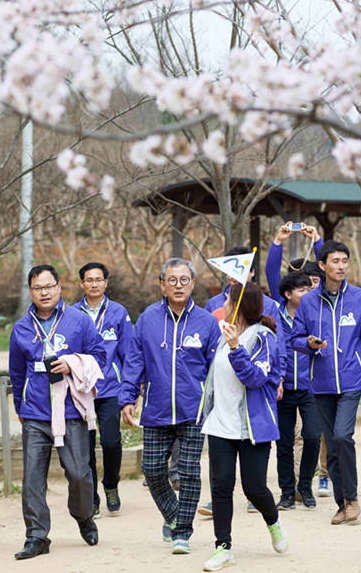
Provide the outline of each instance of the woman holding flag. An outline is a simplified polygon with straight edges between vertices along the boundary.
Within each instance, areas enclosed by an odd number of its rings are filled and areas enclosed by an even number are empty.
[[[276,401],[280,375],[280,361],[275,332],[275,321],[271,316],[264,317],[262,293],[257,285],[248,282],[245,287],[239,283],[231,286],[224,306],[225,318],[222,337],[209,373],[205,394],[203,434],[208,435],[213,513],[216,551],[204,565],[204,571],[216,571],[236,562],[231,547],[231,526],[233,510],[233,493],[235,482],[237,457],[239,457],[242,487],[246,496],[260,512],[268,527],[275,552],[284,553],[288,545],[286,534],[279,520],[274,498],[266,483],[268,463],[272,441],[279,438]]]

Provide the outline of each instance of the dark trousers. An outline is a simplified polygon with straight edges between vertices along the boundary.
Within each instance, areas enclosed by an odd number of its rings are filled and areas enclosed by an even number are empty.
[[[358,482],[357,477],[356,456],[355,443],[353,437],[355,429],[357,409],[359,404],[361,394],[360,390],[336,395],[334,394],[315,395],[316,402],[322,427],[326,441],[327,451],[327,466],[329,474],[333,484],[334,496],[335,500],[339,507],[344,507],[344,500],[352,500],[357,498],[357,488]]]
[[[311,488],[312,479],[316,469],[319,455],[321,428],[314,396],[308,393],[307,390],[296,390],[294,391],[285,389],[281,400],[277,402],[280,438],[277,442],[277,460],[278,482],[283,495],[291,496],[295,494],[294,449],[295,428],[297,415],[297,410],[299,410],[302,421],[302,429],[301,433],[303,440],[303,446],[300,467],[298,485],[299,492]]]
[[[241,481],[243,490],[245,495],[262,515],[267,525],[272,525],[278,520],[278,513],[273,496],[267,485],[267,474],[268,464],[271,447],[271,442],[260,443],[253,446],[250,440],[231,440],[208,435],[210,468],[214,531],[216,539],[216,547],[224,543],[227,549],[231,547],[231,525],[233,514],[233,494],[236,476],[236,470],[237,456],[239,456]]]
[[[103,477],[102,482],[105,489],[116,489],[120,478],[120,471],[122,455],[122,450],[120,426],[120,409],[117,397],[95,399],[94,403],[96,412],[103,457]],[[97,489],[98,480],[97,475],[95,446],[96,444],[96,430],[89,431],[90,443],[90,465],[93,477],[94,495],[94,504],[98,506],[100,501]]]
[[[50,512],[46,501],[47,481],[53,441],[50,422],[24,419],[22,429],[23,451],[23,469],[22,496],[23,514],[26,527],[26,537],[46,538],[50,529]],[[64,446],[57,448],[57,452],[68,483],[68,508],[72,517],[87,518],[93,515],[93,487],[91,473],[89,466],[89,434],[86,422],[81,419],[66,420],[66,433],[64,437]]]

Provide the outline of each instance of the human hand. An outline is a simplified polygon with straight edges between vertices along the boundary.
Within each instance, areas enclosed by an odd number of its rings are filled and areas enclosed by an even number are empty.
[[[291,235],[291,231],[289,231],[288,226],[291,222],[292,221],[288,221],[279,228],[274,237],[273,242],[276,246],[282,244],[284,240],[289,238]]]
[[[317,337],[316,337],[312,335],[308,336],[308,344],[311,349],[316,350],[322,348],[326,348],[327,346],[327,341],[325,340],[323,341]]]
[[[316,228],[317,227],[315,227],[311,225],[305,225],[301,231],[300,232],[308,238],[314,241],[315,242],[319,240],[320,238],[320,236]]]
[[[234,348],[238,346],[239,346],[238,333],[238,329],[236,325],[225,322],[224,321],[223,328],[223,333],[226,340],[230,348]]]
[[[67,364],[65,356],[62,356],[52,362],[51,363],[51,372],[55,374],[59,373],[64,374],[68,374],[70,373],[70,369],[68,364]]]
[[[137,420],[135,417],[135,405],[131,404],[127,404],[123,407],[122,412],[123,421],[128,425],[133,426],[139,425]]]

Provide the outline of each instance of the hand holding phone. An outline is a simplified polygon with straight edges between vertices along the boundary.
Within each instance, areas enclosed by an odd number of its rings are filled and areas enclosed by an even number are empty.
[[[327,340],[323,340],[315,336],[311,335],[308,337],[308,341],[310,348],[315,349],[322,348],[326,348],[327,344]]]
[[[53,356],[46,357],[43,362],[44,362],[45,367],[49,377],[49,380],[51,384],[63,380],[63,376],[62,373],[53,373],[51,370],[51,363],[59,359],[56,355],[51,355]]]

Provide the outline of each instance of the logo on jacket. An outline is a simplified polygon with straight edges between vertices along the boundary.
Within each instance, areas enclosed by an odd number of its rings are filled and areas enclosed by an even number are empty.
[[[342,315],[340,318],[339,325],[342,326],[355,326],[356,324],[356,320],[355,322],[354,316],[352,312],[351,312],[346,316],[347,315]]]
[[[258,361],[256,361],[255,364],[257,367],[261,369],[265,376],[267,376],[270,370],[270,367],[269,362],[265,361],[264,362]]]
[[[117,340],[117,336],[115,331],[113,327],[108,330],[104,330],[102,333],[102,336],[104,340]]]
[[[68,344],[65,342],[65,338],[63,335],[55,333],[53,339],[52,344],[55,352],[57,352],[68,348]]]
[[[189,336],[191,335],[186,336],[183,342],[183,346],[186,347],[202,348],[202,343],[200,339],[200,337],[198,333],[196,333],[192,336]]]

